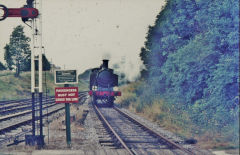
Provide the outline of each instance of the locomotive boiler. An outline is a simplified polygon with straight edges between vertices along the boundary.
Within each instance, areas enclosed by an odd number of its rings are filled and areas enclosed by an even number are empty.
[[[121,92],[119,91],[118,90],[118,75],[117,75],[113,73],[113,69],[108,68],[108,61],[110,60],[103,60],[103,61],[102,65],[98,68],[93,68],[90,75],[90,81],[89,86],[90,92],[89,90],[89,95],[92,96],[93,102],[96,104],[101,104],[105,105],[112,106],[116,96],[121,96]]]

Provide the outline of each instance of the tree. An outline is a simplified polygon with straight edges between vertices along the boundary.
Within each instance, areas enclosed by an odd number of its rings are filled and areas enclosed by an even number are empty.
[[[7,67],[10,71],[11,70],[13,69],[12,65],[13,67],[13,63],[9,49],[9,45],[7,44],[4,48],[5,51],[4,56],[4,60],[6,61]]]
[[[46,56],[45,55],[44,53],[42,56],[42,59],[43,71],[49,71],[51,69],[51,65]],[[38,60],[35,60],[35,70],[38,71]]]
[[[2,63],[1,61],[0,64],[0,72],[2,70],[6,70],[6,68]]]
[[[44,53],[42,58],[43,58],[42,62],[43,61],[42,65],[43,63],[43,70],[45,71],[49,71],[51,69],[51,65],[46,56],[45,55]]]
[[[26,36],[25,35],[23,29],[24,27],[20,25],[15,28],[14,29],[10,37],[10,43],[8,44],[4,47],[5,51],[4,58],[6,60],[8,68],[11,70],[14,68],[16,69],[16,73],[15,75],[17,78],[20,74],[21,69],[22,70],[24,71],[28,69],[29,69],[31,51],[30,50],[30,44],[29,46],[30,38]]]

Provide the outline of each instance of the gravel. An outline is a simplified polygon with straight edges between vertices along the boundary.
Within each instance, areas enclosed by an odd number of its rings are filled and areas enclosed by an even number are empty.
[[[208,154],[212,154],[211,151],[201,149],[193,145],[185,144],[183,139],[180,137],[171,132],[166,130],[162,128],[158,125],[144,118],[133,113],[126,109],[122,108],[121,109],[122,111],[126,113],[130,116],[132,117],[144,125],[145,125],[157,133],[161,135],[162,135],[168,139],[169,139],[174,142],[182,145],[183,147],[191,150],[197,154],[202,154],[206,155]]]

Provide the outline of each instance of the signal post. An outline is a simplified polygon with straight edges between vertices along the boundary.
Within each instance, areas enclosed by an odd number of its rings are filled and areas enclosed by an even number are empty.
[[[39,9],[38,10],[39,14],[38,13],[38,18],[34,18],[31,20],[32,34],[32,42],[31,61],[31,82],[32,102],[32,136],[28,135],[28,137],[26,137],[26,143],[30,145],[35,145],[35,142],[41,148],[44,144],[43,126],[42,109],[42,97],[43,93],[42,82],[42,46],[42,0],[32,0],[32,6]],[[38,91],[39,99],[39,125],[40,135],[35,136],[35,123],[36,119],[35,114],[35,95],[36,91]],[[36,85],[35,80],[35,60],[38,60],[38,85]]]

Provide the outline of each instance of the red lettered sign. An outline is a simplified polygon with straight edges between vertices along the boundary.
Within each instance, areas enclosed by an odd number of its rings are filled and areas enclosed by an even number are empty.
[[[57,87],[59,88],[55,88],[55,102],[58,103],[78,103],[78,87]]]

